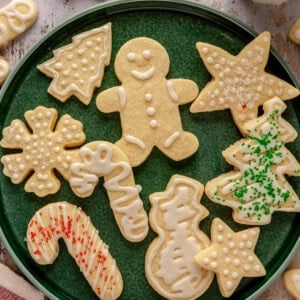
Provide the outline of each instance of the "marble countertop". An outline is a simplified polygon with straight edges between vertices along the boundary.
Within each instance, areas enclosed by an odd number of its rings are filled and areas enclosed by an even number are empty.
[[[300,81],[300,47],[291,42],[288,38],[288,32],[293,24],[300,16],[300,0],[290,0],[286,3],[280,6],[276,6],[255,4],[249,0],[198,0],[194,2],[215,8],[224,12],[245,23],[257,32],[261,32],[267,30],[271,32],[272,38],[272,45],[281,55],[287,62]],[[0,55],[5,57],[13,67],[17,63],[31,46],[44,34],[67,18],[84,9],[105,1],[95,0],[53,0],[49,1],[41,0],[35,0],[39,8],[39,18],[33,27],[11,43],[5,48],[0,50]],[[291,298],[284,289],[281,276],[257,299],[262,300],[290,300]],[[0,240],[0,263],[4,263],[17,272],[19,271]],[[300,268],[300,251],[299,249],[289,267]],[[0,7],[5,5],[10,1],[6,0],[0,0]]]

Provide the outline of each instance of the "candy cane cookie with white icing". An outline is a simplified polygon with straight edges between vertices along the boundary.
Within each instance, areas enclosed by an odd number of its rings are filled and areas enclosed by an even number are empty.
[[[194,256],[199,252],[209,246],[210,242],[204,232],[199,229],[199,222],[205,218],[208,214],[207,209],[199,203],[203,193],[203,185],[195,180],[179,175],[174,175],[169,182],[165,191],[150,195],[150,201],[152,205],[150,212],[150,224],[153,230],[158,233],[158,237],[153,240],[147,251],[145,261],[145,269],[147,280],[154,290],[162,296],[168,299],[195,299],[202,295],[209,287],[213,278],[213,273],[204,269],[199,268],[194,260]]]
[[[38,9],[36,3],[32,0],[12,0],[9,4],[5,6],[0,9],[0,47],[4,47],[7,43],[11,41],[26,30],[33,25],[37,18],[38,14]]]
[[[79,208],[67,202],[57,202],[46,205],[36,212],[29,222],[27,232],[27,244],[31,257],[39,264],[44,265],[53,263],[59,254],[59,248],[58,239],[63,238],[69,252],[76,262],[84,276],[100,299],[117,299],[121,294],[123,287],[123,282],[121,274],[114,259],[109,252],[109,248],[101,239],[98,232],[91,222],[89,217]]]
[[[139,196],[140,187],[135,184],[133,172],[126,155],[116,146],[108,142],[102,141],[95,141],[82,146],[79,151],[77,157],[73,157],[73,161],[71,167],[71,177],[69,181],[72,189],[75,194],[80,197],[87,197],[91,195],[100,177],[104,177],[104,186],[108,194],[110,201],[110,205],[113,211],[117,223],[123,236],[129,241],[136,242],[143,240],[146,236],[148,232],[148,217],[143,207],[143,203]]]

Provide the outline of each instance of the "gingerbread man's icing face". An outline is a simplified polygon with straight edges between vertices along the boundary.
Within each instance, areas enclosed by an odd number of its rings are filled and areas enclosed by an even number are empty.
[[[158,77],[164,77],[167,75],[169,68],[169,58],[167,53],[165,49],[157,42],[151,39],[145,38],[136,38],[124,44],[117,54],[115,62],[115,71],[118,78],[121,82],[132,81],[133,80],[144,81]]]

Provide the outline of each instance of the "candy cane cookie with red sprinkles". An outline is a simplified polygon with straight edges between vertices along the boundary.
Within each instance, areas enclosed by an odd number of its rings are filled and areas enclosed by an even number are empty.
[[[59,253],[59,248],[58,239],[63,238],[69,252],[76,262],[84,276],[100,299],[117,299],[121,294],[123,287],[123,283],[122,276],[117,266],[116,262],[109,252],[109,248],[101,239],[98,232],[91,222],[89,217],[78,207],[67,202],[55,202],[47,205],[37,211],[30,221],[27,230],[27,245],[31,256],[37,263],[42,265],[51,264],[54,262]]]

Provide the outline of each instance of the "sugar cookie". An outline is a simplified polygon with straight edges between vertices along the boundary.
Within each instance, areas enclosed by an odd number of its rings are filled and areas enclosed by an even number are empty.
[[[49,204],[38,210],[30,220],[27,231],[27,244],[29,252],[33,259],[41,265],[52,264],[59,254],[59,246],[58,241],[61,237],[64,241],[70,254],[75,260],[84,276],[100,299],[117,299],[121,294],[123,287],[123,280],[115,261],[109,252],[108,246],[100,239],[98,231],[91,222],[89,217],[79,208],[67,202],[57,202]]]
[[[198,140],[194,135],[183,130],[178,105],[186,104],[194,100],[198,93],[198,87],[193,81],[185,79],[165,79],[169,69],[169,56],[165,49],[157,41],[144,37],[130,40],[122,46],[117,55],[115,61],[115,71],[118,78],[122,84],[104,91],[99,94],[96,101],[98,109],[102,112],[107,113],[118,111],[120,114],[122,129],[122,138],[115,144],[124,151],[129,158],[130,164],[134,166],[140,165],[150,154],[154,146],[157,147],[165,154],[172,159],[176,161],[184,159],[190,156],[197,151],[199,145]]]
[[[283,282],[286,289],[291,296],[297,300],[299,300],[300,298],[300,269],[290,269],[286,271],[285,271],[283,275]]]
[[[72,189],[75,194],[81,197],[87,197],[92,193],[97,183],[99,177],[104,177],[104,187],[106,188],[112,209],[117,223],[124,237],[133,242],[138,242],[145,238],[148,232],[148,217],[143,207],[143,203],[139,196],[140,187],[135,184],[133,172],[126,156],[118,147],[110,143],[102,141],[95,141],[81,147],[77,155],[73,157],[71,168],[71,177],[69,181]]]
[[[33,25],[37,18],[38,14],[38,9],[35,2],[32,0],[13,0],[7,5],[0,9],[0,47],[4,47],[9,42]]]
[[[10,73],[11,72],[11,68],[9,64],[5,59],[0,57],[0,84],[1,86],[6,79]]]
[[[264,71],[268,59],[271,39],[270,32],[263,32],[251,42],[236,56],[230,54],[221,48],[205,43],[199,42],[196,46],[203,61],[206,67],[213,77],[212,81],[208,83],[200,93],[198,97],[192,105],[190,109],[192,113],[217,110],[230,109],[235,123],[241,131],[244,123],[258,116],[258,107],[271,98],[277,96],[282,100],[292,99],[300,94],[298,89],[286,82]]]
[[[266,272],[263,265],[254,253],[254,249],[256,245],[260,230],[258,227],[256,227],[236,232],[232,231],[222,220],[215,218],[212,223],[211,230],[211,235],[212,245],[209,247],[199,252],[195,257],[196,263],[202,268],[212,271],[216,273],[217,279],[221,294],[225,297],[230,297],[237,287],[243,277],[255,277],[264,276]]]
[[[86,105],[90,103],[95,88],[101,85],[104,73],[104,68],[109,65],[111,53],[111,23],[107,23],[106,25],[84,32],[73,37],[71,44],[64,46],[53,51],[54,57],[38,66],[39,70],[49,77],[53,78],[47,92],[63,103],[73,95],[77,97],[80,101]]]
[[[1,156],[1,161],[4,166],[4,174],[11,178],[12,183],[17,184],[25,180],[32,170],[34,172],[25,185],[25,191],[34,193],[40,197],[56,193],[60,187],[60,183],[53,170],[56,169],[64,178],[68,180],[70,174],[69,170],[73,154],[77,150],[65,148],[80,146],[85,140],[82,123],[73,119],[70,115],[63,115],[57,123],[57,110],[40,106],[32,110],[25,112],[25,118],[30,128],[20,120],[16,120],[12,121],[10,126],[3,129],[3,138],[0,143],[1,147],[6,148],[22,150],[21,153],[10,154]]]
[[[290,30],[289,33],[289,38],[295,43],[299,45],[300,45],[300,18],[298,18],[298,19],[294,24]]]
[[[207,209],[199,203],[204,189],[202,184],[190,178],[179,175],[174,175],[169,182],[167,188],[164,192],[155,193],[150,196],[150,201],[152,205],[150,212],[150,223],[152,228],[159,235],[152,242],[147,251],[145,261],[145,269],[147,280],[154,290],[167,299],[194,299],[200,296],[207,290],[211,283],[213,278],[213,273],[200,268],[196,264],[193,257],[200,251],[208,247],[210,243],[208,238],[203,231],[199,230],[199,222],[203,220],[208,214]]]
[[[208,197],[213,201],[219,204],[231,207],[233,208],[233,217],[236,222],[252,225],[263,225],[271,222],[272,213],[275,211],[300,212],[300,201],[296,193],[287,181],[284,175],[300,176],[300,166],[296,159],[285,146],[285,143],[291,142],[295,140],[297,136],[296,130],[280,116],[287,106],[278,98],[276,97],[264,103],[264,114],[244,124],[244,130],[246,137],[232,145],[222,153],[227,162],[235,166],[235,170],[224,174],[208,182],[205,189]]]

